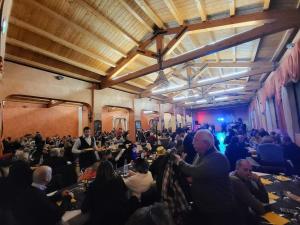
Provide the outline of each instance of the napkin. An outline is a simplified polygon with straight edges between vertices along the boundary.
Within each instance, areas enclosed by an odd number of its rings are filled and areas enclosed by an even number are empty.
[[[279,176],[275,176],[276,179],[280,181],[287,181],[291,180],[291,179],[287,177],[282,175],[277,175]]]
[[[269,212],[265,214],[262,217],[265,219],[269,222],[275,225],[284,225],[290,222],[289,220],[285,218],[280,216],[277,214],[273,212]]]
[[[270,200],[275,200],[279,199],[279,195],[278,197],[277,195],[270,192],[268,192],[268,196]]]
[[[261,181],[263,185],[269,185],[273,183],[273,182],[268,179],[264,178],[261,178]]]

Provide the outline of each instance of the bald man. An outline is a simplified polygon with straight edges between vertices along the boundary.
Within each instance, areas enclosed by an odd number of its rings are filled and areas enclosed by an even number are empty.
[[[45,191],[48,183],[52,180],[52,169],[47,166],[40,166],[34,171],[33,176],[33,182],[31,186],[17,193],[17,201],[13,205],[13,214],[17,221],[19,225],[53,225],[57,224],[60,220],[65,211],[67,202],[70,200],[70,196],[68,196],[68,192],[64,192],[59,194],[61,198],[59,199],[57,194],[53,199],[48,198]],[[60,207],[54,202],[52,200],[62,200],[62,203]]]
[[[177,164],[182,172],[186,175],[192,177],[191,192],[195,207],[195,213],[196,217],[194,221],[197,225],[200,221],[207,225],[211,224],[214,225],[232,225],[236,223],[232,220],[236,217],[232,216],[235,204],[229,177],[229,163],[226,157],[217,151],[214,145],[214,138],[210,131],[206,129],[197,131],[193,140],[193,145],[198,155],[197,158],[192,165],[187,163],[179,156],[175,155]]]

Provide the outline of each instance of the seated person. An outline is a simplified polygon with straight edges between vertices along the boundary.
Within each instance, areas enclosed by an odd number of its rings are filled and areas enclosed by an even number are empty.
[[[96,179],[91,184],[87,192],[81,208],[83,213],[90,213],[90,225],[97,225],[99,224],[104,225],[119,225],[124,224],[124,222],[133,210],[136,209],[137,199],[133,198],[129,200],[127,198],[127,189],[121,177],[116,174],[111,163],[108,161],[101,161],[97,171]]]
[[[283,150],[283,154],[285,159],[291,161],[293,165],[294,169],[294,171],[292,171],[296,174],[300,174],[300,147],[299,147],[294,143],[292,141],[290,137],[289,136],[285,136],[282,138],[282,142],[281,146]]]
[[[250,155],[245,147],[244,147],[239,143],[239,139],[237,136],[233,136],[230,143],[226,148],[225,154],[228,159],[230,163],[230,171],[232,171],[236,168],[235,167],[237,160],[245,158]]]
[[[32,171],[28,163],[24,161],[19,160],[14,162],[10,165],[9,172],[7,177],[0,177],[0,207],[1,225],[6,225],[14,224],[12,220],[13,220],[11,211],[13,203],[19,200],[15,198],[18,193],[24,189],[30,187],[32,180]]]
[[[52,175],[55,175],[60,172],[62,168],[66,165],[67,165],[67,163],[64,158],[60,156],[60,149],[56,148],[54,148],[50,150],[50,157],[47,158],[47,160],[44,160],[43,164],[48,166],[52,168]]]
[[[269,203],[268,194],[264,186],[261,182],[259,177],[256,174],[252,173],[252,167],[249,161],[245,159],[239,159],[236,164],[236,170],[231,173],[230,176],[238,206],[240,210],[242,218],[247,218],[248,224],[255,224],[254,219],[249,210],[249,208],[256,213],[260,214],[264,213],[264,203]]]
[[[151,173],[149,170],[149,166],[146,160],[141,158],[137,158],[134,162],[133,165],[135,171],[136,172],[130,171],[129,175],[131,175],[129,177],[124,179],[126,185],[129,190],[131,191],[132,195],[138,197],[136,198],[140,198],[142,193],[143,193],[150,189],[151,186],[153,182],[153,178]]]
[[[156,151],[157,157],[150,166],[150,168],[149,169],[153,177],[156,181],[156,185],[159,196],[161,193],[162,185],[164,172],[166,165],[169,159],[169,157],[166,151],[162,146],[157,148],[157,153]]]
[[[124,138],[120,135],[116,136],[113,140],[114,144],[123,144],[125,142]]]
[[[274,139],[270,136],[264,136],[260,145],[258,145],[257,150],[258,159],[259,159],[261,165],[272,166],[283,166],[285,165],[285,161],[283,153],[283,150],[280,145],[278,145],[274,143]]]
[[[47,185],[51,180],[52,176],[52,171],[50,167],[46,166],[39,166],[33,173],[33,181],[32,186],[25,188],[17,194],[16,199],[17,199],[13,205],[13,213],[19,225],[55,225],[61,220],[62,216],[67,208],[67,204],[71,198],[70,192],[66,191],[58,194],[50,198],[47,197],[45,192]],[[50,200],[56,201],[60,200],[61,197],[62,203],[60,207],[54,202]]]

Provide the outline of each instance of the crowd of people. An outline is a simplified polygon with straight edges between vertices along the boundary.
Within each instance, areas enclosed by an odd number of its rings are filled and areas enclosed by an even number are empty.
[[[139,224],[152,225],[252,225],[259,224],[259,216],[268,210],[268,195],[260,179],[252,170],[257,169],[263,172],[299,174],[300,148],[287,136],[273,132],[269,133],[263,129],[247,131],[246,124],[239,120],[231,126],[221,126],[227,134],[224,141],[227,145],[225,154],[220,152],[214,125],[203,124],[195,131],[179,128],[175,132],[165,129],[159,132],[138,130],[134,143],[128,139],[129,132],[121,129],[100,133],[93,137],[89,127],[84,128],[82,137],[77,138],[66,136],[61,138],[57,136],[44,139],[38,131],[35,135],[27,135],[15,142],[8,138],[2,140],[6,154],[11,156],[1,160],[0,197],[0,217],[5,224],[36,225],[54,225],[61,221],[64,213],[76,199],[68,187],[79,182],[86,171],[92,170],[95,174],[85,191],[80,206],[82,213],[88,215],[87,225],[135,225]],[[262,166],[256,169],[248,158],[253,158]],[[53,191],[58,191],[50,196],[45,195]],[[256,152],[254,158],[252,150]]]

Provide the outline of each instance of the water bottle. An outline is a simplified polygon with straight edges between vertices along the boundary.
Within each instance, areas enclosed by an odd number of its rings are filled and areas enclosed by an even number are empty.
[[[42,154],[39,161],[39,165],[42,165],[44,160],[43,159],[43,154]]]
[[[125,158],[123,169],[123,175],[126,176],[128,175],[128,168],[127,161]]]

